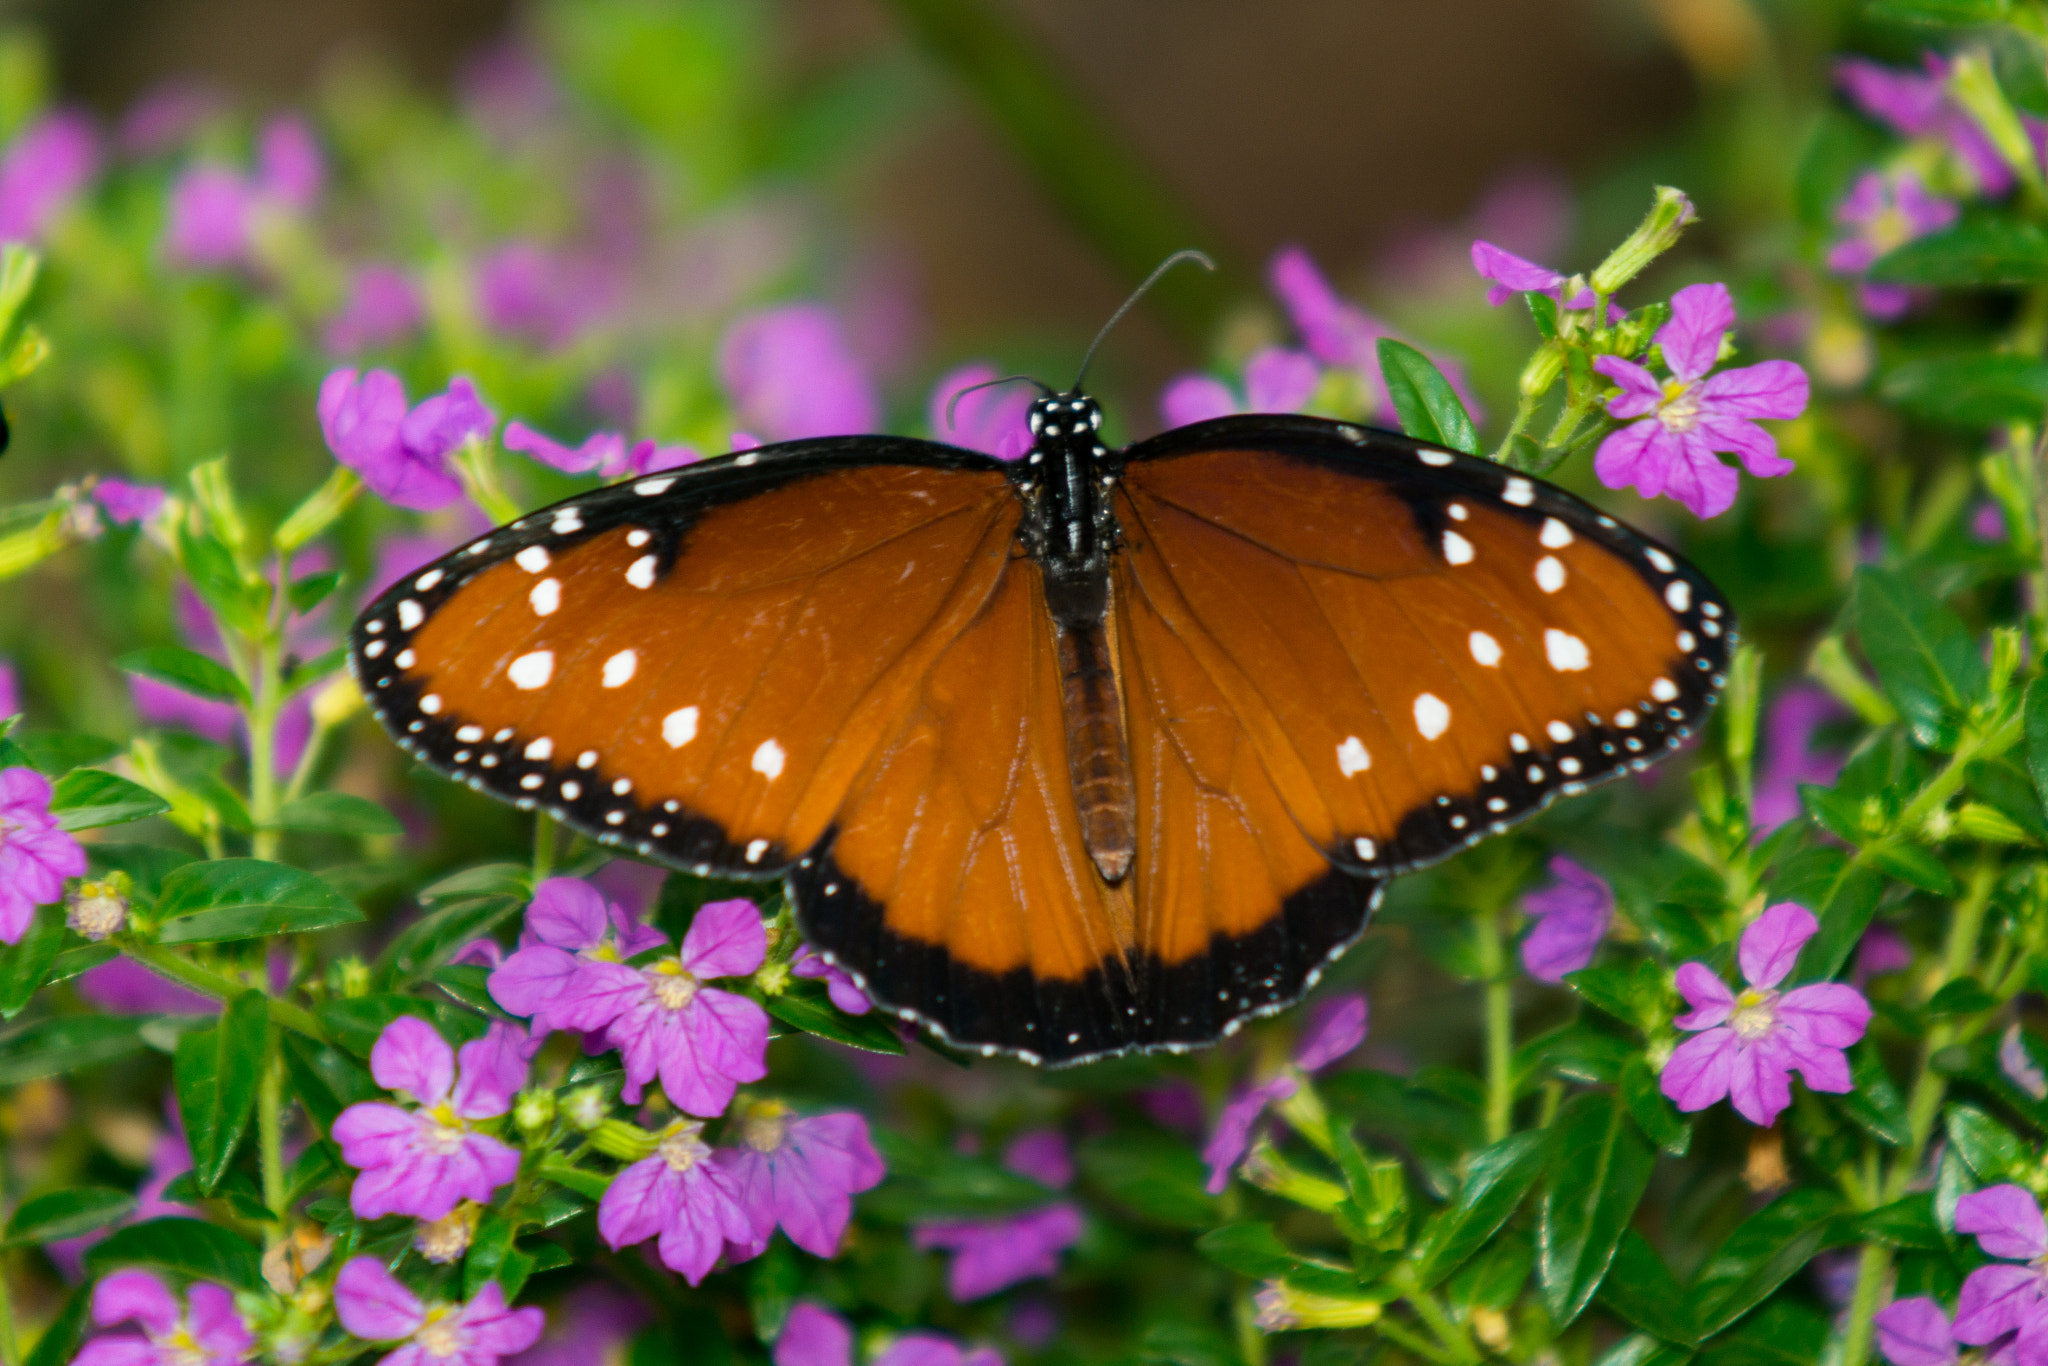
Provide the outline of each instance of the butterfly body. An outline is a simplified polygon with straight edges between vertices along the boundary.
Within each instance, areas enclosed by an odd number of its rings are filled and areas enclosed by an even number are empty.
[[[440,771],[649,858],[702,872],[784,879],[802,933],[882,1004],[962,1045],[1059,1064],[1136,1049],[1197,1047],[1293,1000],[1360,934],[1389,877],[1434,862],[1576,790],[1644,766],[1681,743],[1716,698],[1733,625],[1719,596],[1695,569],[1565,492],[1494,464],[1374,430],[1302,416],[1246,416],[1184,427],[1118,451],[1102,446],[1094,400],[1070,392],[1034,404],[1034,448],[1014,463],[924,441],[860,436],[789,443],[584,494],[496,530],[384,593],[356,623],[350,660],[377,716],[409,750]]]

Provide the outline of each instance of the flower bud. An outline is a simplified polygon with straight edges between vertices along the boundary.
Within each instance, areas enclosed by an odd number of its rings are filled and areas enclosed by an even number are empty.
[[[1253,1298],[1258,1310],[1255,1320],[1257,1326],[1268,1332],[1307,1328],[1351,1328],[1368,1326],[1378,1321],[1383,1314],[1384,1302],[1360,1297],[1325,1294],[1303,1290],[1284,1281],[1267,1281]]]
[[[604,1154],[625,1162],[635,1162],[650,1156],[659,1145],[659,1137],[626,1121],[607,1117],[591,1130],[591,1146]]]
[[[1244,1162],[1240,1173],[1254,1185],[1289,1201],[1326,1214],[1334,1211],[1346,1198],[1346,1191],[1336,1183],[1302,1170],[1287,1161],[1265,1136],[1261,1136]]]
[[[2039,188],[2040,174],[2034,144],[2020,116],[2006,96],[1985,51],[1961,52],[1952,58],[1947,93],[1968,114],[1999,154],[2021,179]]]
[[[474,1201],[465,1200],[440,1220],[418,1222],[412,1245],[429,1262],[444,1264],[454,1262],[466,1253],[474,1238],[482,1207]]]
[[[753,976],[753,982],[767,996],[781,996],[788,988],[792,975],[790,964],[787,960],[776,961],[772,960],[763,965]]]
[[[1563,373],[1565,364],[1565,350],[1557,341],[1547,341],[1534,352],[1522,371],[1518,382],[1519,392],[1524,398],[1536,398],[1548,391]]]
[[[562,1111],[569,1124],[578,1131],[588,1133],[594,1131],[606,1120],[609,1108],[609,1096],[602,1086],[591,1085],[583,1087],[571,1093],[564,1099]]]
[[[1512,1342],[1510,1324],[1506,1315],[1499,1310],[1482,1306],[1472,1310],[1470,1320],[1474,1335],[1485,1348],[1496,1353],[1504,1353]]]
[[[348,508],[362,489],[361,477],[346,466],[336,465],[328,479],[289,514],[273,535],[273,543],[282,554],[292,554],[327,530]]]
[[[329,985],[334,992],[344,998],[356,998],[370,994],[371,982],[369,967],[358,956],[350,955],[332,964],[328,971]]]
[[[513,1110],[514,1124],[525,1134],[531,1137],[541,1134],[552,1125],[557,1110],[554,1094],[548,1091],[525,1091],[516,1098]]]
[[[126,928],[129,902],[122,884],[126,879],[117,874],[105,880],[80,882],[65,895],[66,925],[87,939],[97,943]]]
[[[1683,192],[1674,188],[1659,186],[1650,212],[1635,231],[1597,266],[1590,277],[1592,288],[1602,297],[1611,296],[1676,243],[1683,230],[1697,217],[1693,204]]]
[[[343,675],[336,678],[315,694],[311,704],[311,715],[316,725],[324,729],[340,725],[365,708],[365,702],[359,688],[352,678]]]

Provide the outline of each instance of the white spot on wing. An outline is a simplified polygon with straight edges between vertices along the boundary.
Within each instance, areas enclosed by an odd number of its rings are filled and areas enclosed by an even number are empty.
[[[657,560],[654,555],[646,555],[636,559],[626,572],[625,578],[631,586],[642,589],[651,587],[655,579]]]
[[[608,689],[620,687],[634,676],[637,666],[637,654],[635,650],[627,649],[614,654],[604,662],[602,674],[602,686]]]
[[[1561,744],[1570,742],[1574,735],[1573,729],[1566,723],[1560,720],[1552,720],[1547,727],[1547,733],[1554,742]]]
[[[415,587],[417,591],[424,592],[430,591],[440,583],[444,577],[443,571],[435,569],[423,574],[415,581]]]
[[[551,577],[538,582],[530,592],[529,597],[530,604],[536,615],[543,616],[551,615],[559,608],[561,600],[561,585],[559,580]]]
[[[786,761],[786,754],[780,745],[772,738],[761,743],[754,752],[750,766],[772,782],[781,774]]]
[[[758,863],[766,852],[770,842],[764,839],[756,839],[747,845],[745,853],[746,861],[750,863]]]
[[[1497,667],[1502,659],[1503,651],[1497,640],[1484,631],[1473,631],[1468,638],[1469,649],[1476,662],[1486,667]]]
[[[1675,571],[1675,563],[1669,555],[1654,547],[1645,547],[1645,556],[1654,567],[1667,574]]]
[[[541,650],[523,655],[514,660],[508,669],[508,677],[517,689],[529,691],[543,687],[551,680],[554,663],[553,651]]]
[[[644,529],[634,529],[628,532],[627,541],[628,545],[635,548],[641,547],[648,543],[651,538],[651,533]]]
[[[1689,584],[1682,580],[1675,580],[1666,586],[1664,597],[1672,611],[1683,612],[1691,607],[1691,594]],[[405,604],[401,603],[401,619]]]
[[[419,708],[423,713],[430,715],[438,714],[442,709],[442,699],[436,694],[428,694],[420,699]]]
[[[1463,565],[1471,562],[1474,557],[1474,549],[1471,542],[1455,531],[1446,530],[1441,538],[1444,556],[1447,562],[1453,565]]]
[[[553,747],[551,739],[547,737],[541,737],[530,743],[523,752],[526,759],[538,761],[544,761],[550,759],[553,753]]]
[[[482,728],[474,725],[469,725],[457,729],[456,738],[460,741],[467,743],[474,743],[481,740],[484,734]]]
[[[1359,737],[1354,735],[1346,738],[1337,748],[1337,758],[1342,776],[1349,777],[1371,768],[1371,760],[1368,752]]]
[[[646,479],[640,481],[633,486],[635,493],[644,496],[654,496],[663,493],[676,482],[675,476]]]
[[[1445,732],[1450,722],[1450,710],[1447,704],[1433,694],[1425,692],[1417,696],[1413,705],[1413,714],[1419,733],[1426,739],[1435,740]]]
[[[1679,694],[1675,685],[1669,680],[1661,676],[1654,679],[1649,687],[1652,698],[1660,702],[1670,702],[1676,699]]]
[[[1561,672],[1582,671],[1589,667],[1589,651],[1583,639],[1552,627],[1546,630],[1544,638],[1546,655],[1553,669]]]
[[[419,603],[411,599],[404,599],[397,604],[397,618],[402,629],[408,631],[415,630],[424,620],[424,612]]]
[[[1547,555],[1539,559],[1535,568],[1535,578],[1539,587],[1546,593],[1557,593],[1564,585],[1566,580],[1566,571],[1562,564],[1556,557]]]
[[[1418,450],[1417,454],[1422,463],[1435,467],[1441,467],[1450,465],[1454,459],[1451,454],[1444,451],[1425,448]]]
[[[1531,482],[1523,477],[1511,477],[1506,481],[1502,494],[1503,501],[1515,506],[1528,506],[1534,502],[1534,488]]]
[[[1354,847],[1360,858],[1369,861],[1376,857],[1376,844],[1372,839],[1365,837],[1358,837],[1354,842]]]
[[[1539,538],[1541,544],[1546,548],[1557,549],[1570,545],[1574,538],[1570,528],[1557,518],[1545,518]]]
[[[546,569],[550,562],[549,553],[545,547],[536,545],[527,547],[514,557],[514,562],[529,573],[539,573]]]
[[[1445,507],[1448,514],[1453,520],[1464,521],[1469,518],[1469,511],[1462,503],[1452,502]]]
[[[680,748],[696,737],[699,712],[697,707],[689,706],[670,713],[664,717],[662,724],[662,737],[671,748]]]

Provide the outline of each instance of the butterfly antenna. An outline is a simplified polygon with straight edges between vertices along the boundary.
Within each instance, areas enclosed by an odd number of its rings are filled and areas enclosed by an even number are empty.
[[[949,431],[953,429],[956,406],[961,399],[976,391],[1013,382],[1025,382],[1036,386],[1046,397],[1052,397],[1052,391],[1049,386],[1033,377],[1019,374],[993,379],[964,387],[951,395],[944,410],[945,427]]]
[[[1217,269],[1215,262],[1208,254],[1196,249],[1183,249],[1173,253],[1160,263],[1118,308],[1100,330],[1086,352],[1071,390],[1078,391],[1081,387],[1094,356],[1109,333],[1154,285],[1171,269],[1182,262],[1193,261],[1212,273]]]

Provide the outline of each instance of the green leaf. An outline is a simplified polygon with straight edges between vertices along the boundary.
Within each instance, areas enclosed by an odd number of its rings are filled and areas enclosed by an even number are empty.
[[[260,1251],[254,1245],[223,1228],[194,1218],[165,1218],[134,1224],[118,1230],[86,1252],[85,1264],[96,1276],[124,1266],[138,1266],[169,1272],[182,1277],[220,1283],[237,1290],[261,1291]]]
[[[45,986],[72,979],[119,956],[119,951],[113,944],[99,943],[82,945],[59,953],[51,965],[44,982]]]
[[[2048,403],[2048,364],[2016,354],[1944,355],[1908,362],[1890,371],[1882,381],[1881,396],[1914,414],[1930,420],[1963,427],[1987,427],[2013,421],[2039,422]]]
[[[0,1035],[0,1087],[42,1078],[67,1074],[142,1050],[146,1046],[139,1032],[147,1018],[98,1015],[75,1015],[42,1020]]]
[[[1163,1136],[1119,1131],[1084,1144],[1077,1155],[1081,1172],[1108,1200],[1159,1224],[1188,1229],[1209,1229],[1216,1224],[1216,1203],[1205,1191],[1206,1172],[1199,1157],[1185,1143]]]
[[[1524,292],[1522,296],[1540,336],[1547,340],[1557,337],[1558,304],[1547,295],[1537,292]]]
[[[1764,1300],[1827,1245],[1830,1226],[1840,1208],[1838,1199],[1825,1191],[1810,1187],[1792,1189],[1738,1225],[1695,1275],[1687,1295],[1702,1337],[1713,1336]]]
[[[1849,1051],[1854,1089],[1847,1095],[1829,1097],[1831,1101],[1855,1123],[1880,1142],[1890,1146],[1902,1146],[1910,1140],[1910,1129],[1905,1104],[1873,1044],[1867,1038]]]
[[[514,1250],[515,1226],[502,1210],[491,1208],[485,1210],[480,1218],[463,1266],[463,1295],[465,1299],[473,1298],[490,1281],[499,1278]],[[507,1285],[504,1290],[509,1301],[516,1296],[517,1286]]]
[[[1544,1168],[1548,1145],[1545,1133],[1526,1132],[1512,1135],[1470,1157],[1457,1196],[1423,1225],[1412,1252],[1418,1280],[1425,1289],[1434,1286],[1477,1251],[1513,1213]]]
[[[466,868],[429,884],[417,893],[417,900],[424,906],[434,907],[456,898],[490,897],[503,896],[513,898],[523,903],[531,899],[532,891],[529,868],[525,864],[493,863]]]
[[[2024,704],[2024,718],[2027,767],[2045,811],[2048,811],[2048,677],[2034,679],[2027,687]]]
[[[1859,640],[1884,689],[1923,745],[1937,746],[1951,720],[1981,694],[1985,683],[1985,665],[1973,636],[1955,614],[1903,575],[1866,565],[1855,573],[1851,602]]]
[[[821,986],[805,990],[794,985],[781,995],[765,997],[761,1003],[771,1016],[794,1029],[852,1047],[883,1054],[902,1055],[905,1050],[889,1018],[876,1010],[862,1016],[847,1015],[831,1004]]]
[[[1973,977],[1965,975],[1948,982],[1929,999],[1924,1008],[1929,1016],[1972,1014],[1997,1008],[2000,1002]]]
[[[265,628],[264,587],[248,582],[237,568],[232,551],[220,538],[209,532],[181,528],[178,536],[179,558],[187,576],[210,610],[245,635],[260,635]]]
[[[1661,1339],[1688,1344],[1696,1342],[1699,1335],[1685,1293],[1660,1256],[1642,1236],[1630,1228],[1624,1235],[1599,1290],[1599,1300],[1630,1324]]]
[[[1921,237],[1894,249],[1870,266],[1868,278],[1897,284],[1939,286],[2027,285],[2048,279],[2048,234],[2033,223],[2008,217],[1972,217],[1946,230]]]
[[[78,732],[44,730],[18,733],[12,737],[35,768],[52,779],[83,766],[102,763],[123,752],[120,744],[95,735]]]
[[[1866,846],[1863,852],[1867,863],[1885,874],[1942,897],[1954,897],[1961,892],[1961,884],[1933,852],[1921,846],[1893,840],[1884,840]]]
[[[1684,1366],[1694,1355],[1690,1348],[1663,1341],[1638,1332],[1622,1340],[1595,1361],[1593,1366]]]
[[[1882,876],[1870,869],[1852,866],[1845,859],[1831,893],[1816,903],[1801,901],[1819,912],[1820,930],[1801,952],[1791,979],[1795,983],[1830,980],[1839,973],[1868,927],[1886,887]]]
[[[1693,1126],[1679,1114],[1661,1091],[1658,1074],[1645,1057],[1636,1054],[1623,1066],[1620,1087],[1621,1096],[1631,1116],[1653,1145],[1674,1156],[1682,1156],[1688,1151]]]
[[[39,1245],[79,1236],[123,1219],[137,1207],[134,1195],[110,1188],[91,1186],[54,1191],[22,1202],[6,1225],[4,1245]]]
[[[90,829],[131,822],[170,810],[170,804],[149,789],[122,777],[99,770],[86,768],[72,771],[54,785],[50,807],[61,828],[68,830]]]
[[[1868,20],[1933,26],[1958,27],[2001,22],[2006,17],[2010,0],[1870,0],[1863,14]]]
[[[1652,1174],[1654,1155],[1615,1094],[1590,1092],[1568,1101],[1553,1123],[1554,1147],[1538,1217],[1538,1278],[1545,1304],[1560,1327],[1578,1318],[1600,1283]]]
[[[318,1044],[286,1030],[280,1034],[281,1052],[294,1094],[323,1131],[329,1129],[337,1116],[352,1103],[378,1098],[382,1093],[367,1070],[335,1048]]]
[[[312,874],[285,865],[254,859],[226,859],[185,865],[166,876],[156,910],[164,921],[158,938],[165,944],[220,942],[308,931],[364,920],[363,912]]]
[[[380,956],[376,965],[379,980],[390,986],[406,986],[436,969],[464,945],[491,932],[526,903],[519,897],[497,895],[450,901],[403,929]]]
[[[1196,1249],[1208,1259],[1254,1280],[1287,1279],[1307,1289],[1339,1294],[1356,1292],[1360,1286],[1356,1274],[1348,1267],[1296,1253],[1281,1243],[1271,1224],[1259,1222],[1240,1222],[1213,1229],[1196,1240]]]
[[[89,1323],[90,1304],[95,1287],[89,1280],[73,1291],[56,1317],[44,1331],[32,1353],[25,1360],[22,1366],[67,1366],[77,1353]]]
[[[21,939],[13,946],[0,946],[0,1019],[11,1018],[20,1012],[47,981],[65,935],[64,911],[59,907],[51,906],[38,909]]]
[[[325,1002],[315,1012],[330,1039],[340,1047],[361,1057],[367,1057],[384,1029],[403,1015],[412,1015],[434,1024],[443,1036],[458,1044],[482,1035],[488,1023],[469,1010],[446,1001],[425,999],[396,993],[380,993]]]
[[[1736,1329],[1707,1346],[1698,1359],[1702,1366],[1812,1366],[1821,1360],[1830,1325],[1828,1318],[1806,1305],[1782,1296],[1748,1317]]]
[[[2033,1164],[2026,1148],[2012,1131],[1976,1106],[1957,1102],[1948,1108],[1944,1122],[1952,1147],[1981,1182],[1992,1184],[2015,1178],[2015,1174],[2032,1171]]]
[[[1868,1213],[1855,1222],[1853,1236],[1857,1239],[1877,1242],[1896,1247],[1939,1252],[1946,1252],[1947,1242],[1935,1215],[1933,1191],[1913,1194]]]
[[[921,1143],[901,1133],[877,1128],[872,1138],[888,1166],[888,1182],[862,1199],[863,1211],[885,1219],[908,1221],[918,1218],[970,1218],[1011,1213],[1048,1204],[1057,1197],[1045,1187],[984,1158],[958,1153],[940,1146]]]
[[[268,1031],[267,1001],[262,991],[248,990],[229,1003],[217,1027],[186,1034],[179,1039],[174,1057],[174,1078],[182,1116],[192,1154],[194,1174],[201,1190],[210,1194],[226,1170],[252,1115],[258,1084],[267,1055]]]
[[[492,970],[480,964],[458,964],[436,968],[426,979],[466,1006],[496,1017],[504,1013],[489,994],[487,983]]]
[[[200,698],[248,706],[251,700],[241,681],[226,667],[213,659],[181,646],[165,645],[135,650],[119,657],[113,662],[120,671],[151,679]]]
[[[281,806],[273,827],[280,829],[369,837],[403,834],[403,826],[385,807],[362,797],[336,792],[321,792],[297,799]]]
[[[1385,336],[1376,343],[1382,375],[1404,431],[1415,439],[1470,454],[1479,453],[1475,425],[1449,382],[1428,358],[1416,349]]]
[[[290,606],[295,614],[304,615],[310,612],[329,596],[341,582],[342,574],[336,569],[306,575],[293,581],[289,589]]]
[[[1141,1337],[1138,1348],[1138,1357],[1141,1361],[1166,1363],[1170,1366],[1240,1366],[1241,1358],[1229,1338],[1212,1325],[1192,1319],[1161,1319],[1149,1325]]]

